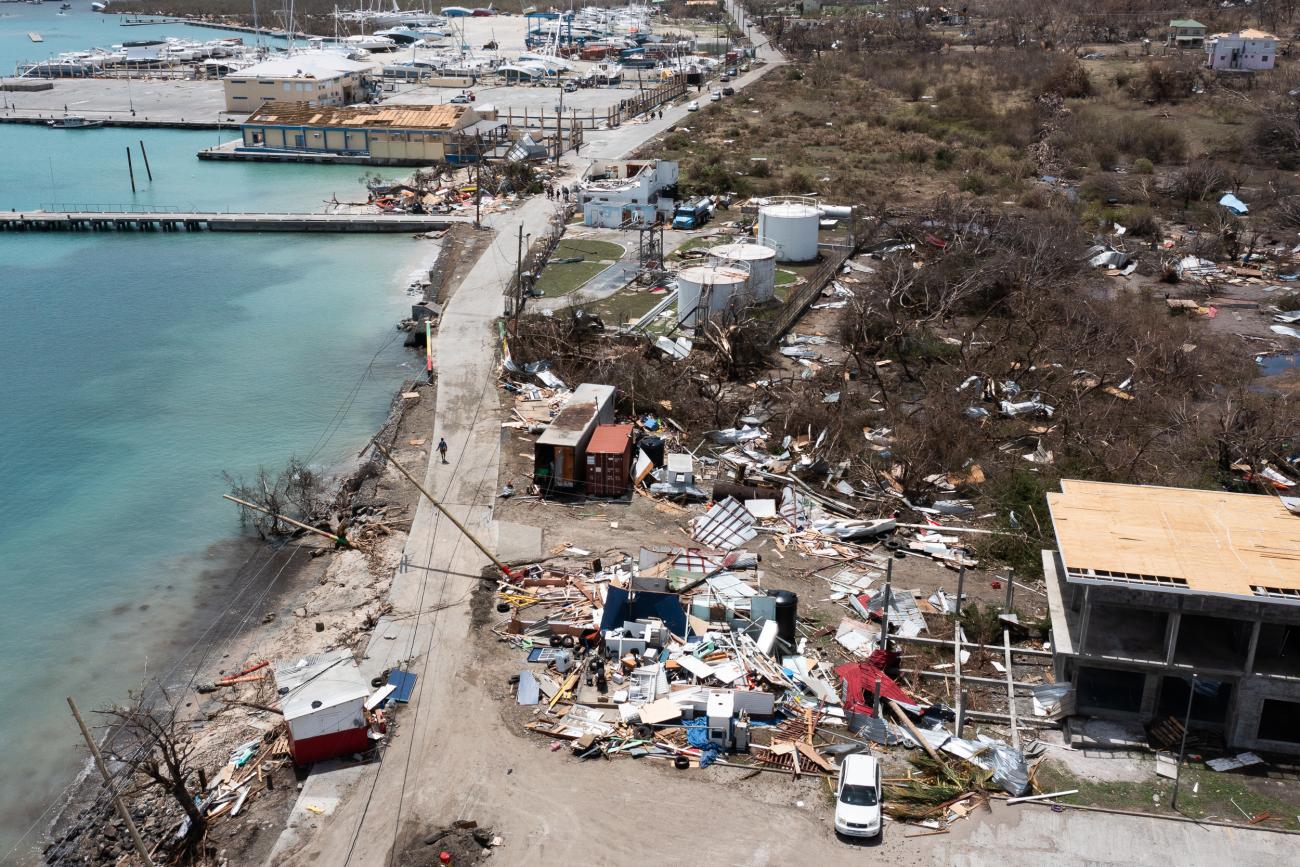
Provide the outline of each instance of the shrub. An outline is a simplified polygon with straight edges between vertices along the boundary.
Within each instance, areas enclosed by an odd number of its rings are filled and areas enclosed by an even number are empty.
[[[787,193],[806,193],[813,190],[815,182],[812,176],[806,170],[796,168],[786,171],[783,181],[783,187]]]
[[[988,178],[983,173],[976,171],[971,171],[964,174],[958,183],[958,189],[978,196],[986,194],[989,190],[991,186]]]
[[[933,158],[934,165],[937,169],[944,170],[951,168],[956,159],[956,155],[954,151],[947,147],[941,146],[935,152]]]
[[[926,85],[923,79],[917,78],[913,78],[907,82],[907,94],[909,101],[914,102],[919,101],[926,91]]]
[[[1032,186],[1020,196],[1018,202],[1021,207],[1033,210],[1043,210],[1050,206],[1051,202],[1051,195],[1049,191],[1040,186]]]
[[[1143,77],[1130,83],[1130,88],[1136,96],[1158,102],[1171,102],[1191,96],[1196,80],[1196,73],[1190,68],[1152,62],[1148,64]]]
[[[1129,234],[1133,236],[1151,238],[1159,238],[1161,234],[1159,224],[1153,211],[1149,208],[1142,206],[1127,209],[1120,217],[1118,221],[1127,228]]]
[[[1137,174],[1142,174],[1149,175],[1154,173],[1154,166],[1151,160],[1144,157],[1135,160],[1132,167],[1132,171]]]
[[[1059,95],[1064,98],[1086,98],[1092,94],[1092,82],[1087,72],[1079,61],[1072,57],[1062,57],[1051,67],[1041,85],[1039,93]]]
[[[923,164],[929,161],[930,155],[928,148],[922,143],[915,143],[904,147],[898,152],[898,156],[901,161]]]
[[[751,166],[749,172],[749,176],[757,178],[768,178],[772,175],[771,161],[766,159],[751,161]]]

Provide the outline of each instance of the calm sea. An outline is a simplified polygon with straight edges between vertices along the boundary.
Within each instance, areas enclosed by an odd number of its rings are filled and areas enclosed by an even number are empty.
[[[235,509],[221,499],[223,471],[248,474],[297,454],[327,468],[350,458],[382,419],[397,383],[420,367],[401,349],[394,323],[408,310],[407,277],[434,253],[433,244],[403,236],[344,236],[208,233],[0,234],[0,457],[0,757],[0,861],[78,767],[82,751],[64,696],[76,696],[84,711],[118,697],[171,660],[148,657],[176,620],[192,612],[211,547],[237,532]],[[166,204],[203,209],[320,210],[326,200],[363,200],[362,168],[199,162],[193,153],[215,141],[215,133],[107,129],[74,131],[0,124],[0,208],[21,208],[56,202]],[[132,198],[123,151],[144,138],[155,177]]]

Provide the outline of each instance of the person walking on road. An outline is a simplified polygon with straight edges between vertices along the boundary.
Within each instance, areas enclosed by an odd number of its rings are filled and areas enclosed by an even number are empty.
[[[440,438],[437,448],[442,464],[447,464],[448,462],[446,458],[448,446],[444,438]]]

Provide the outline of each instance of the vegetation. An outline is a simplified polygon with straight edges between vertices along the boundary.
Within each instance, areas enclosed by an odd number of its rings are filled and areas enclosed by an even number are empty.
[[[565,239],[557,245],[548,264],[544,267],[534,287],[547,297],[564,296],[584,285],[623,255],[625,249],[617,244],[602,241]],[[562,260],[575,258],[579,260],[566,262]]]
[[[1282,781],[1245,773],[1218,773],[1198,765],[1183,768],[1177,812],[1190,818],[1245,823],[1250,819],[1267,813],[1261,823],[1264,828],[1300,831],[1300,794],[1293,781]],[[1060,797],[1061,802],[1105,807],[1113,809],[1169,814],[1174,781],[1154,776],[1140,781],[1094,781],[1077,777],[1058,764],[1048,761],[1039,766],[1034,776],[1036,790],[1044,792],[1078,789],[1078,794]]]

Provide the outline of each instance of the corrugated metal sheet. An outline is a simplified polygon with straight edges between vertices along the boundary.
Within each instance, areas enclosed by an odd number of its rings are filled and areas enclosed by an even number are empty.
[[[329,653],[277,663],[274,674],[277,690],[280,694],[280,704],[286,720],[292,721],[297,718],[354,702],[359,709],[372,690],[360,674],[350,649],[341,649]]]

